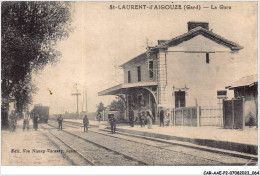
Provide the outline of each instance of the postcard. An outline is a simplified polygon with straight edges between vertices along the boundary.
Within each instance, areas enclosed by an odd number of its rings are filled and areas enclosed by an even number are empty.
[[[97,174],[109,168],[109,173],[117,172],[111,167],[97,167],[101,166],[133,166],[123,168],[120,173],[127,174],[177,174],[184,173],[208,175],[259,175],[258,164],[258,1],[241,1],[237,2],[225,1],[218,2],[170,1],[105,1],[101,2],[79,1],[2,1],[1,6],[1,97],[1,166],[8,166],[28,166],[87,166],[79,168],[88,170],[87,174]],[[135,166],[168,166],[166,171],[159,172],[161,167],[133,167]],[[203,166],[232,166],[234,169],[219,167],[212,168]],[[67,173],[72,173],[65,167],[58,167]],[[195,166],[201,166],[199,170],[192,172]],[[41,167],[43,173],[50,171]]]

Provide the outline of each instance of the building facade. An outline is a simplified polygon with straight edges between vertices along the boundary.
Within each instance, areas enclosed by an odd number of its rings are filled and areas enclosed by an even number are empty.
[[[251,75],[243,77],[236,81],[231,84],[232,85],[226,86],[227,89],[235,91],[234,92],[234,99],[240,99],[244,98],[244,106],[243,106],[245,122],[245,126],[253,126],[257,125],[258,119],[258,76],[256,73],[255,75]]]
[[[201,105],[206,105],[217,104],[217,90],[223,89],[233,78],[236,73],[235,69],[230,62],[238,57],[238,51],[243,48],[239,45],[212,32],[209,28],[209,24],[205,22],[188,22],[188,32],[169,40],[158,40],[158,45],[152,47],[148,47],[147,51],[121,65],[124,71],[124,83],[99,92],[98,96],[111,95],[115,95],[120,97],[124,100],[126,109],[125,117],[127,118],[130,108],[136,113],[141,110],[151,110],[154,116],[158,118],[158,108],[167,109],[187,107]]]

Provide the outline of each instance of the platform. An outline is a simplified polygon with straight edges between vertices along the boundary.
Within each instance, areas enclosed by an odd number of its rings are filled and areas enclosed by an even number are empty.
[[[151,130],[146,127],[148,126],[142,127],[136,123],[134,127],[132,127],[128,124],[117,124],[116,131],[138,135],[157,138],[169,140],[174,140],[204,146],[233,151],[257,155],[258,151],[258,128],[255,127],[251,128],[247,127],[243,130],[233,129],[225,129],[221,127],[211,126],[190,127],[186,126],[169,126],[161,127],[158,125],[153,125]],[[109,127],[108,122],[104,121],[99,122],[97,121],[90,121],[90,125],[97,125],[101,128],[105,128]],[[79,122],[79,123],[83,120],[71,120],[65,119],[70,121]]]

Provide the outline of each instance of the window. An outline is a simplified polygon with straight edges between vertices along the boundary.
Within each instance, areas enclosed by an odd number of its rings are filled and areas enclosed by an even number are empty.
[[[209,53],[206,53],[206,63],[209,64]]]
[[[149,61],[149,78],[153,78],[153,61]]]
[[[128,71],[128,83],[131,83],[131,73],[132,72]]]
[[[137,67],[138,77],[138,82],[141,81],[141,67],[139,66]]]
[[[186,107],[185,95],[185,91],[175,91],[175,107],[177,108],[182,107]]]

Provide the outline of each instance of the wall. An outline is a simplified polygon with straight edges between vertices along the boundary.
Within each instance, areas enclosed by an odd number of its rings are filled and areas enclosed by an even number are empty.
[[[152,80],[151,78],[150,80],[149,76],[148,65],[146,55],[143,55],[143,56],[136,60],[134,60],[124,66],[124,83],[128,83],[128,72],[130,69],[131,73],[131,83],[135,83],[138,82],[137,66],[139,66],[140,64],[141,70],[141,81],[139,82],[145,82],[154,81],[156,80],[155,73]],[[156,59],[156,54],[151,54],[150,58],[152,59]],[[154,60],[154,68],[156,64]]]
[[[188,88],[186,96],[186,106],[195,106],[196,102],[200,105],[217,105],[218,101],[217,96],[217,90],[225,90],[225,87],[238,78],[237,76],[240,71],[237,62],[239,58],[239,52],[231,52],[230,48],[216,43],[212,40],[208,39],[201,35],[199,35],[189,40],[184,42],[174,47],[168,48],[168,52],[166,53],[167,75],[167,85],[165,89],[167,107],[171,107],[174,108],[175,104],[174,92],[181,88],[187,87]],[[124,83],[128,83],[128,71],[131,70],[131,83],[138,82],[137,77],[137,66],[141,65],[141,82],[151,81],[149,77],[148,65],[146,61],[146,56],[145,54],[140,57],[131,61],[124,66]],[[210,60],[208,65],[206,62],[206,52],[210,52],[209,56]],[[228,90],[228,98],[233,98],[233,92]],[[151,58],[154,59],[158,56],[152,53]],[[155,73],[153,81],[155,81],[156,74]],[[156,67],[157,63],[155,61],[154,66]],[[172,89],[174,85],[175,90]]]
[[[245,123],[247,126],[252,125],[256,125],[257,121],[256,122],[257,115],[256,115],[258,99],[258,93],[257,86],[253,86],[251,87],[239,87],[234,89],[234,96],[237,98],[242,96],[245,97],[245,106],[244,104],[245,110]]]
[[[200,37],[196,37],[187,42],[182,43],[176,47],[169,48],[168,51],[173,51],[167,53],[166,57],[167,61],[167,84],[166,91],[167,103],[174,106],[173,87],[178,88],[184,88],[185,86],[190,89],[187,90],[186,101],[186,106],[194,106],[197,98],[197,102],[200,106],[203,105],[217,105],[217,90],[224,90],[225,86],[229,85],[232,81],[236,79],[236,73],[240,70],[236,66],[235,62],[238,56],[238,53],[233,53],[227,52],[227,48],[217,44],[201,36]],[[210,53],[209,55],[210,61],[208,65],[206,62],[206,53],[193,53],[177,52],[180,51],[189,51],[193,50],[197,52],[204,51],[221,51],[223,52]],[[233,97],[233,93],[228,91],[228,96],[229,98]]]

